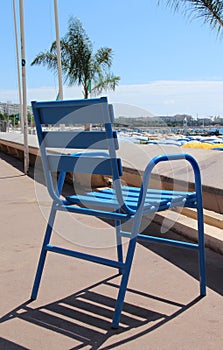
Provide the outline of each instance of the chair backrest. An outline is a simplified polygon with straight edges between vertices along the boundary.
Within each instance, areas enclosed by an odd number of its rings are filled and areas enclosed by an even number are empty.
[[[99,174],[111,176],[116,184],[120,181],[120,176],[122,173],[121,160],[115,156],[118,148],[117,134],[112,129],[112,124],[114,117],[112,105],[109,105],[106,97],[101,98],[63,101],[32,102],[32,105],[42,160],[47,187],[50,194],[53,199],[58,200],[59,198],[52,179],[52,173],[57,172],[72,172],[92,174]],[[100,125],[97,130],[87,131],[80,129],[80,125],[88,123]],[[75,150],[74,154],[70,155],[71,149]],[[121,192],[118,196],[122,203]]]

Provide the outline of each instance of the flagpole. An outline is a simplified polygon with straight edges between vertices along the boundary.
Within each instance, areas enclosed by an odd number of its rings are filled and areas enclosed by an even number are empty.
[[[58,75],[59,93],[59,99],[62,100],[63,100],[63,93],[62,74],[61,59],[60,40],[59,28],[58,13],[58,5],[57,0],[54,0],[54,7],[55,19],[56,37],[57,58],[58,71]]]
[[[22,94],[21,85],[20,70],[19,57],[18,40],[18,33],[17,26],[16,11],[15,0],[13,0],[13,4],[14,22],[15,40],[16,47],[16,51],[17,69],[18,84],[19,96],[19,101],[20,107],[19,111],[20,117],[20,124],[21,130],[23,133],[23,119],[22,102]]]
[[[29,169],[29,157],[28,138],[28,132],[27,111],[27,100],[26,79],[26,69],[25,48],[25,41],[24,20],[24,7],[23,0],[19,0],[20,18],[20,25],[21,45],[21,51],[22,71],[22,86],[23,116],[24,140],[24,173],[27,174]]]

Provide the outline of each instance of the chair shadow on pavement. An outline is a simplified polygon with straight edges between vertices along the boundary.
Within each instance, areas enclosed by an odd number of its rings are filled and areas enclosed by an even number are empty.
[[[112,329],[111,324],[115,303],[115,299],[104,295],[97,291],[97,287],[114,288],[118,290],[118,284],[114,281],[119,275],[114,275],[76,293],[51,303],[36,308],[31,305],[32,300],[29,300],[3,316],[0,323],[8,322],[16,318],[64,335],[76,340],[79,344],[72,349],[76,350],[88,346],[91,350],[100,349],[112,349],[129,342],[155,330],[176,317],[191,307],[201,299],[198,297],[186,304],[178,303],[167,299],[161,298],[129,288],[127,289],[128,293],[155,301],[161,304],[163,303],[170,306],[173,311],[167,314],[148,309],[125,301],[119,329]],[[123,336],[118,340],[107,346],[103,347],[103,345],[111,336],[123,333]],[[13,343],[8,344],[8,340],[2,339],[1,343],[8,349],[14,349],[16,345]],[[130,336],[128,331],[134,329]]]
[[[195,279],[199,280],[198,268],[196,270],[197,259],[198,259],[196,251],[192,251],[185,249],[180,249],[177,247],[162,245],[155,243],[140,242],[143,246],[177,267],[184,271]],[[223,295],[223,280],[222,276],[223,272],[223,256],[215,252],[208,248],[206,248],[206,267],[207,283],[207,287],[214,291],[220,295]],[[162,236],[160,232],[160,226],[152,221],[149,228],[149,231],[145,230],[144,234],[152,232],[154,235],[159,237]],[[180,238],[179,234],[170,230],[165,233],[165,237],[169,239],[175,239],[179,240],[188,241],[188,239],[181,236]]]
[[[28,349],[11,341],[4,338],[0,337],[0,349],[9,350],[28,350]]]

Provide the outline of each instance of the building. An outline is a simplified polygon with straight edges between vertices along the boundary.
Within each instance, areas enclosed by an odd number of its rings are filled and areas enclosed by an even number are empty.
[[[20,113],[20,105],[18,104],[13,104],[13,103],[9,101],[5,103],[4,102],[0,102],[0,114],[15,115],[21,114]],[[27,114],[32,114],[31,107],[29,106],[27,106]]]

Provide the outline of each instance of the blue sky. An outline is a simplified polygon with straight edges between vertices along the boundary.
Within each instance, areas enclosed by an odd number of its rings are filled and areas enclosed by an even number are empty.
[[[108,93],[111,103],[133,104],[151,112],[155,115],[169,115],[179,113],[186,113],[201,117],[212,115],[223,115],[223,40],[206,25],[199,20],[190,21],[179,13],[174,13],[163,4],[157,7],[157,0],[65,0],[58,0],[60,28],[61,37],[66,31],[68,19],[72,15],[80,18],[96,49],[103,46],[111,47],[114,51],[113,72],[121,77],[120,85],[114,93]],[[28,101],[42,99],[52,99],[56,97],[57,85],[57,78],[43,66],[30,67],[30,63],[38,52],[48,49],[55,38],[54,15],[53,0],[24,0],[25,20]],[[0,10],[0,45],[1,49],[0,62],[0,102],[10,100],[18,103],[17,82],[17,73],[15,53],[15,44],[12,1],[1,1]],[[81,88],[65,88],[65,98],[81,98]],[[20,1],[16,0],[17,6]]]

